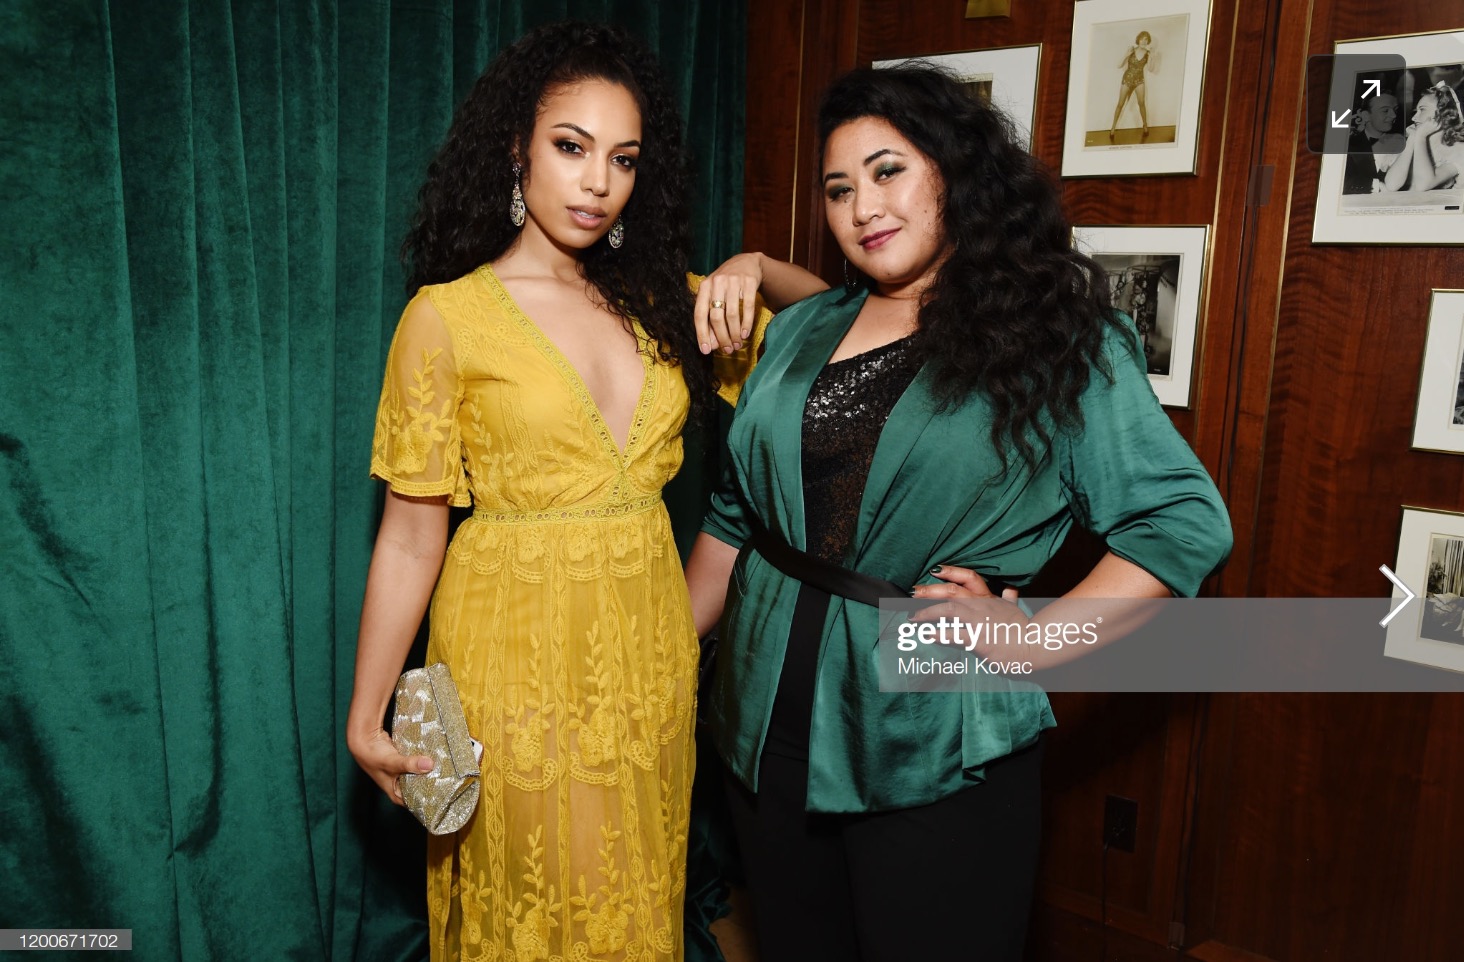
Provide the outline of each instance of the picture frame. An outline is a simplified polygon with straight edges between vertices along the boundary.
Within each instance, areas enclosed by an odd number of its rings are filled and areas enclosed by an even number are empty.
[[[1447,77],[1455,97],[1464,96],[1464,29],[1335,43],[1335,53],[1358,58],[1350,62],[1367,68],[1367,55],[1401,55],[1407,66],[1402,70],[1359,69],[1339,61],[1333,72],[1329,104],[1352,103],[1353,140],[1370,142],[1375,155],[1369,159],[1365,153],[1324,153],[1321,158],[1312,240],[1314,244],[1403,245],[1464,245],[1464,172],[1444,186],[1415,189],[1408,183],[1414,179],[1413,155],[1406,147],[1417,106],[1432,83]],[[1464,171],[1464,141],[1445,146],[1439,132],[1427,139],[1431,147],[1430,162],[1442,165],[1446,157]],[[1367,88],[1375,80],[1378,88]]]
[[[1419,595],[1417,602],[1400,611],[1386,627],[1384,656],[1464,673],[1464,634],[1458,629],[1464,618],[1464,513],[1405,505],[1395,569],[1398,579]],[[1394,608],[1405,596],[1394,587]]]
[[[1038,44],[982,49],[935,55],[877,61],[872,65],[876,68],[887,68],[914,61],[930,63],[950,71],[975,94],[1006,113],[1017,126],[1020,144],[1030,151],[1035,112],[1042,46]]]
[[[965,19],[974,19],[1004,17],[1010,17],[1011,0],[967,0]]]
[[[1445,453],[1464,454],[1464,290],[1432,290],[1424,354],[1421,369],[1412,446],[1416,450]]]
[[[1062,166],[1063,177],[1132,176],[1194,173],[1210,21],[1210,0],[1084,0],[1075,3]]]
[[[1169,407],[1190,408],[1202,305],[1204,300],[1209,249],[1209,226],[1074,226],[1074,243],[1078,250],[1096,259],[1108,274],[1114,305],[1133,317],[1144,343],[1149,380],[1161,404]]]

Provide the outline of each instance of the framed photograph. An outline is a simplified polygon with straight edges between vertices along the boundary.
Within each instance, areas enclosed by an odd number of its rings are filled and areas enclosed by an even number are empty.
[[[1433,290],[1416,412],[1412,448],[1419,450],[1464,454],[1464,290]]]
[[[1210,15],[1209,0],[1086,0],[1075,4],[1062,170],[1066,177],[1178,174],[1195,173],[1197,138]]]
[[[975,96],[1005,112],[1017,125],[1023,146],[1030,150],[1034,119],[1041,44],[1035,44],[875,62],[873,67],[886,68],[917,60],[945,68],[959,78]]]
[[[1395,571],[1399,579],[1420,595],[1418,601],[1402,611],[1387,625],[1385,656],[1457,671],[1464,671],[1464,514],[1405,506]],[[1395,605],[1404,595],[1395,588]]]
[[[1125,227],[1105,226],[1074,226],[1074,242],[1079,250],[1094,258],[1107,274],[1114,305],[1134,319],[1142,339],[1150,383],[1163,406],[1189,408],[1208,248],[1208,226]]]
[[[1336,43],[1334,52],[1358,58],[1350,63],[1341,60],[1333,71],[1330,104],[1352,103],[1348,152],[1322,154],[1312,241],[1319,244],[1426,245],[1464,244],[1464,129],[1457,98],[1464,97],[1464,30]],[[1368,69],[1367,55],[1402,55],[1406,69]]]

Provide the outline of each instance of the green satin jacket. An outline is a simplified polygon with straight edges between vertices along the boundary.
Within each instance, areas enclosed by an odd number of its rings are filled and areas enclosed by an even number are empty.
[[[1177,595],[1190,596],[1228,554],[1232,542],[1228,515],[1212,480],[1156,400],[1140,362],[1135,332],[1112,331],[1104,348],[1113,378],[1095,371],[1081,401],[1084,430],[1059,435],[1048,458],[1033,472],[1016,459],[1004,476],[989,437],[990,409],[980,396],[938,414],[930,365],[921,371],[893,409],[877,443],[853,537],[853,569],[902,584],[929,582],[935,564],[963,565],[1021,587],[1052,557],[1075,521],[1104,538],[1110,550],[1150,572]],[[1028,745],[1056,722],[1043,692],[881,693],[875,654],[879,610],[835,596],[825,619],[812,712],[808,810],[823,812],[864,812],[925,805],[981,780],[982,765]],[[702,530],[738,548],[749,535],[749,512],[795,547],[805,548],[801,445],[803,411],[813,382],[854,320],[866,295],[833,290],[791,306],[768,330],[766,352],[743,390],[729,434],[730,464]],[[799,586],[752,552],[732,572],[707,715],[719,752],[735,774],[753,791]]]

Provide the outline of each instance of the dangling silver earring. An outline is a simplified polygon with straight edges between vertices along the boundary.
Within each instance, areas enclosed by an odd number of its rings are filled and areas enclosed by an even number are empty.
[[[843,265],[844,285],[847,292],[851,293],[858,289],[859,283],[857,271],[853,270],[850,263],[846,258]]]
[[[622,218],[617,217],[617,220],[608,233],[608,241],[611,247],[618,250],[623,244],[625,236],[625,229]]]
[[[509,209],[509,217],[515,227],[522,227],[526,218],[526,208],[520,184],[521,166],[515,162],[512,169],[514,178]]]

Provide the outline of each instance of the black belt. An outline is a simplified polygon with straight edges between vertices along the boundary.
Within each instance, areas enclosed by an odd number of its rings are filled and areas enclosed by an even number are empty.
[[[791,546],[779,536],[759,525],[743,547],[742,551],[755,550],[784,575],[832,595],[836,595],[877,608],[881,598],[910,597],[910,588],[833,564]]]
[[[867,575],[826,561],[789,545],[782,537],[759,525],[755,525],[753,532],[741,551],[755,550],[784,575],[832,595],[836,595],[877,608],[881,598],[910,597],[911,589],[887,580]],[[998,596],[1008,586],[1003,580],[983,574],[989,591]]]

